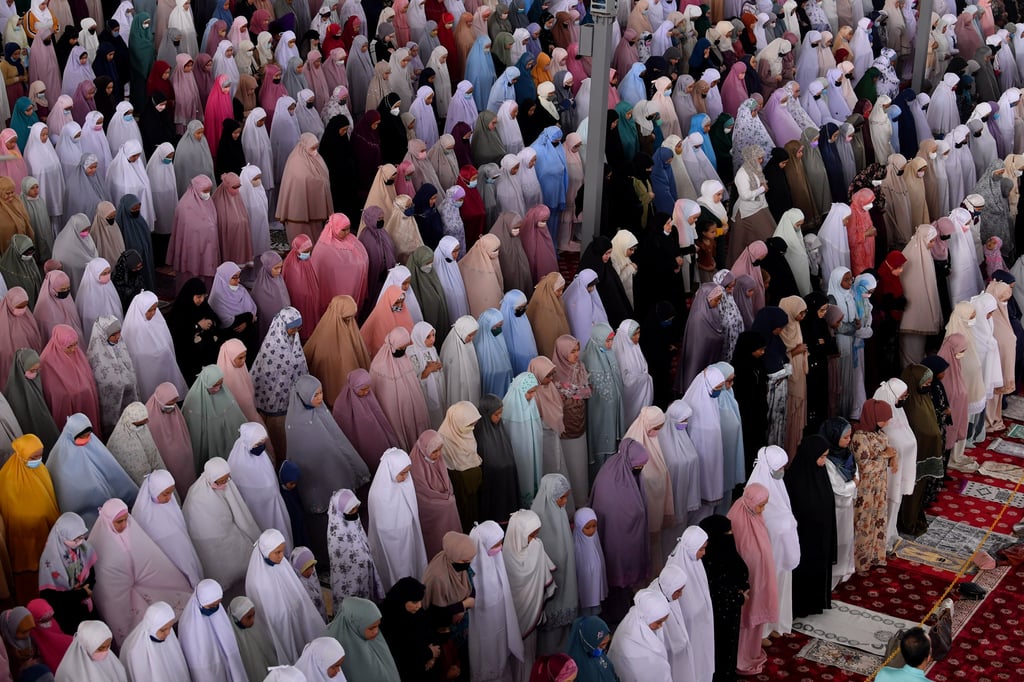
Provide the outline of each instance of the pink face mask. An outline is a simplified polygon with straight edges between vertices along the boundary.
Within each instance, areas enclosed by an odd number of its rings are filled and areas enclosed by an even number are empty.
[[[487,554],[489,557],[493,557],[497,555],[501,552],[502,547],[494,547],[487,550]]]
[[[39,375],[39,370],[29,370],[24,373],[25,377],[31,381],[35,379]]]
[[[227,482],[221,484],[216,483],[212,483],[211,486],[214,490],[223,490],[227,488]]]
[[[90,232],[91,231],[87,229],[87,230],[80,231],[79,234],[82,239],[89,237]]]
[[[97,662],[105,660],[109,654],[109,649],[104,651],[97,651],[92,653],[90,657]]]
[[[98,281],[102,284],[106,284],[110,282],[111,278],[111,273],[102,274],[98,277]]]
[[[29,307],[25,306],[26,307],[17,307],[13,309],[13,314],[18,317],[23,316],[27,313]]]

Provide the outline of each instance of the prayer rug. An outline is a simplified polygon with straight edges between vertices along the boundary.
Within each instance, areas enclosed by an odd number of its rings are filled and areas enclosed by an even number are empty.
[[[987,449],[991,451],[1017,458],[1024,458],[1024,444],[1008,441],[1002,438],[997,438],[991,441]]]
[[[1012,419],[1019,422],[1024,422],[1024,397],[1016,396],[1009,396],[1006,401],[1006,407],[1002,410],[1003,417]]]
[[[967,556],[943,552],[931,546],[900,538],[897,542],[895,552],[898,557],[902,559],[952,573],[958,573],[968,559]],[[978,569],[972,565],[967,572],[972,573]]]
[[[832,608],[821,614],[805,617],[794,622],[792,630],[826,641],[831,642],[879,656],[884,655],[887,644],[893,634],[900,630],[915,627],[918,623],[845,603],[833,599]]]
[[[994,461],[987,461],[982,463],[978,473],[983,476],[1009,481],[1015,483],[1024,477],[1024,468],[1010,464]]]
[[[1018,508],[1024,508],[1024,490],[1015,494],[1012,490],[1008,490],[1000,487],[985,484],[972,481],[966,481],[960,490],[960,494],[995,503],[1001,505],[1008,503],[1011,507]]]
[[[846,646],[834,642],[813,638],[798,652],[797,657],[860,675],[869,676],[883,664],[883,656],[871,654]]]
[[[945,555],[968,557],[974,554],[986,534],[987,529],[960,522],[955,522],[945,518],[928,516],[929,526],[927,531],[913,540],[916,544],[925,545],[938,550]],[[1017,541],[1013,536],[993,532],[981,548],[992,554],[1003,546]]]

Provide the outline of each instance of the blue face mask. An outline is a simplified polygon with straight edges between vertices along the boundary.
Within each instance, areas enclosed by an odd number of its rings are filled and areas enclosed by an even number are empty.
[[[124,120],[127,121],[132,121],[133,119],[133,115],[131,114],[125,114],[124,116]]]
[[[673,323],[673,319],[668,319],[670,320],[664,320],[660,322],[660,325],[665,328],[670,327]]]
[[[485,178],[485,183],[488,184],[494,184],[496,180],[496,178]]]
[[[209,617],[214,615],[219,610],[220,606],[219,603],[217,606],[210,608],[200,605],[199,609],[202,615]]]
[[[468,183],[468,187],[471,188],[476,188],[478,183],[478,181],[477,180],[473,180]]]
[[[298,255],[298,259],[303,261],[308,260],[311,256],[311,252],[300,252]]]
[[[678,430],[682,431],[686,430],[688,424],[686,421],[674,424],[675,429]]]
[[[264,443],[256,446],[250,449],[250,454],[254,456],[258,456],[263,454],[266,449],[266,444]]]
[[[403,210],[404,215],[411,217],[416,214],[415,213],[415,209],[414,207],[410,207]]]
[[[162,163],[168,165],[172,163],[173,159],[169,157],[166,157],[162,159]]]
[[[714,389],[710,392],[710,396],[717,399],[723,391],[720,389]]]
[[[26,462],[26,466],[31,469],[35,469],[41,466],[43,462],[42,459],[35,459],[33,460],[29,460]]]

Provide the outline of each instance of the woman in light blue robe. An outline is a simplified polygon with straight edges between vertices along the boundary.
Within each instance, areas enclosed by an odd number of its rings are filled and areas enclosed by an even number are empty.
[[[546,127],[531,146],[536,152],[535,172],[542,191],[543,202],[550,210],[550,216],[548,220],[548,228],[554,244],[559,244],[559,219],[565,207],[568,187],[568,173],[565,152],[561,144],[563,137],[562,130],[557,126]]]
[[[725,496],[720,506],[716,509],[716,513],[721,513],[722,509],[731,506],[731,498],[730,491],[737,485],[745,481],[745,470],[744,447],[740,410],[732,388],[732,382],[735,377],[735,371],[732,365],[726,362],[717,362],[711,366],[720,371],[727,381],[718,399],[723,448],[723,489]]]
[[[476,40],[469,53],[466,60],[465,77],[473,86],[473,97],[480,112],[486,110],[490,92],[496,80],[494,65],[490,52],[491,48],[491,39],[485,36],[479,36]]]
[[[519,483],[520,503],[524,508],[529,508],[536,494],[543,472],[543,435],[541,418],[535,399],[538,383],[536,378],[531,372],[525,372],[516,376],[503,399],[502,422],[505,426],[512,446]]]
[[[519,374],[528,370],[529,362],[539,354],[530,321],[525,314],[527,303],[527,296],[517,288],[507,292],[502,299],[501,306],[501,311],[504,322],[501,338],[503,338],[507,347],[514,374]]]
[[[489,308],[478,317],[479,331],[473,340],[480,370],[482,394],[504,395],[512,381],[513,371],[508,349],[503,338],[503,314],[496,308]]]

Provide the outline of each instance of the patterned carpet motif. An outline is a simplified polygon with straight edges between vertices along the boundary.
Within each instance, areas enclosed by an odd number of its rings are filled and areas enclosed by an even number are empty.
[[[993,502],[1000,505],[1007,504],[1014,508],[1024,508],[1024,493],[1018,493],[995,486],[969,481],[963,487],[960,492],[961,494],[989,502]]]
[[[832,608],[823,613],[798,620],[793,625],[794,630],[816,638],[880,656],[884,654],[889,641],[896,632],[914,627],[917,623],[837,601],[833,601]]]

